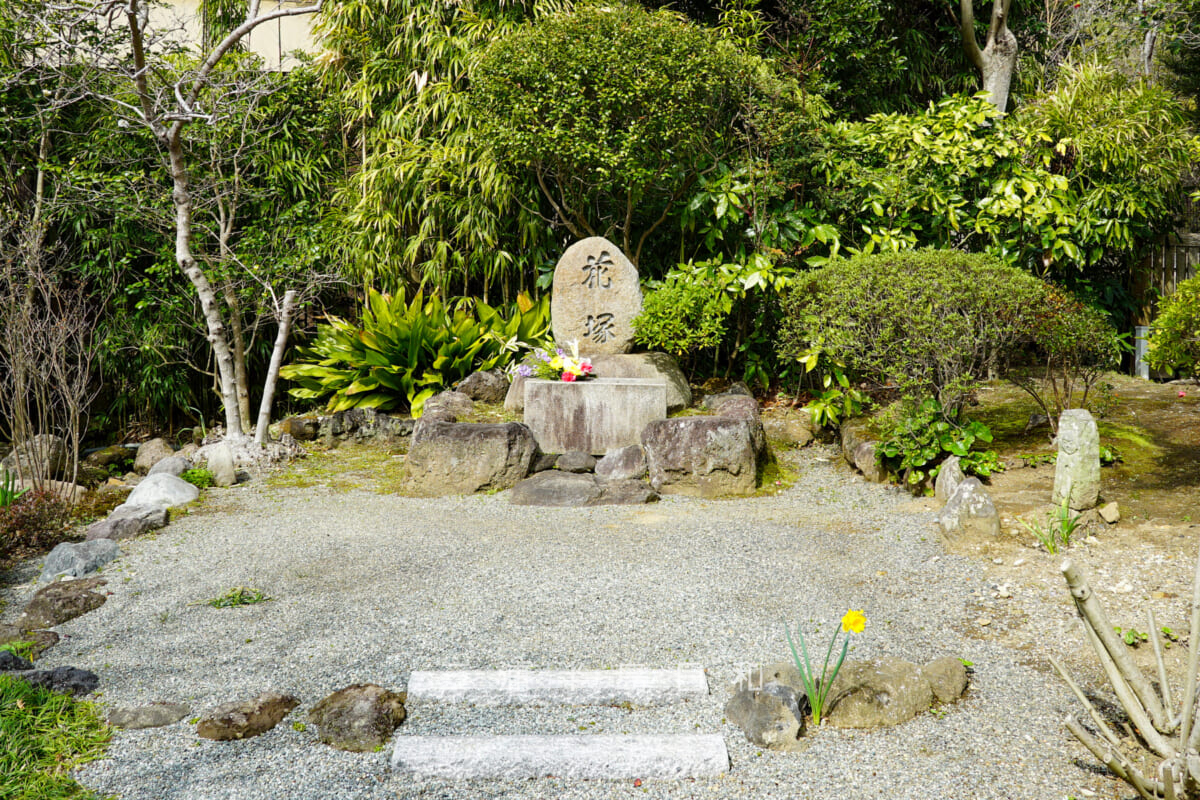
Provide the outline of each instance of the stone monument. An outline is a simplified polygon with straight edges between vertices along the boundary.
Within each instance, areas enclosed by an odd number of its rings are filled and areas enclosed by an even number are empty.
[[[1068,507],[1075,511],[1084,511],[1095,507],[1098,501],[1100,481],[1099,436],[1096,422],[1090,413],[1083,409],[1072,409],[1061,412],[1058,425],[1058,449],[1052,503],[1059,506],[1068,497]]]
[[[566,250],[556,266],[553,278],[551,309],[552,332],[559,344],[577,340],[581,356],[627,353],[633,345],[633,319],[641,312],[642,298],[637,270],[620,249],[603,237],[590,237],[576,243]]]

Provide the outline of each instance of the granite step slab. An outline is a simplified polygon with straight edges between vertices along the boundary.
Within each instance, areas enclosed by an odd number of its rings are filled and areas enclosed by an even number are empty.
[[[483,670],[413,671],[409,677],[407,688],[409,702],[471,703],[482,706],[535,705],[613,705],[628,703],[638,706],[656,706],[702,698],[708,695],[707,679],[702,669],[662,669],[625,668],[608,670]]]
[[[432,778],[520,780],[551,776],[569,780],[607,780],[650,779],[673,780],[716,777],[729,770],[729,758],[723,737],[719,734],[651,735],[594,735],[441,736],[398,736],[390,759],[393,771]]]

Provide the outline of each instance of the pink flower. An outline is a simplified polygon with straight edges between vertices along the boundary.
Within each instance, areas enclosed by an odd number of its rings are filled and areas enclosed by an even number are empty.
[[[589,374],[593,371],[593,367],[590,361],[585,360],[581,364],[581,369],[584,374]]]
[[[1186,391],[1181,389],[1180,391],[1179,389],[1177,396],[1180,397],[1185,397],[1186,395]]]
[[[564,372],[561,377],[562,381],[568,382],[572,382],[576,381],[577,376],[573,373],[569,372]]]

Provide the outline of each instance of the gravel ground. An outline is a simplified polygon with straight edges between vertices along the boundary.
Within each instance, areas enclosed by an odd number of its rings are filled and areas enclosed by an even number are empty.
[[[825,449],[797,453],[796,485],[774,497],[720,502],[671,497],[651,506],[565,510],[509,506],[503,494],[430,500],[324,488],[274,488],[261,481],[218,493],[156,535],[125,544],[126,554],[105,571],[111,596],[102,608],[58,627],[64,640],[43,657],[40,666],[76,665],[100,673],[102,705],[134,705],[159,700],[187,702],[197,715],[217,704],[271,690],[294,693],[303,704],[275,730],[246,742],[220,743],[199,739],[186,720],[166,728],[116,733],[106,759],[84,767],[78,776],[87,787],[128,800],[163,799],[670,797],[725,798],[1126,798],[1132,793],[1100,771],[1060,725],[1064,712],[1079,712],[1065,690],[1028,651],[979,633],[976,622],[987,579],[984,563],[943,552],[929,511],[917,511],[909,497],[853,476]],[[355,755],[332,750],[291,725],[326,694],[352,683],[371,682],[402,690],[411,670],[458,668],[603,668],[634,664],[655,667],[702,665],[709,674],[709,699],[657,709],[571,707],[490,709],[413,704],[397,735],[493,733],[724,733],[733,766],[720,780],[671,782],[443,781],[391,775],[385,751]],[[894,655],[920,663],[949,654],[974,662],[971,686],[965,700],[890,730],[867,733],[821,729],[801,753],[762,752],[722,719],[729,686],[748,665],[786,659],[783,621],[834,624],[848,608],[864,608],[869,621],[850,658]],[[273,601],[226,610],[202,604],[238,585],[262,589]],[[32,586],[5,586],[6,617],[16,617]]]

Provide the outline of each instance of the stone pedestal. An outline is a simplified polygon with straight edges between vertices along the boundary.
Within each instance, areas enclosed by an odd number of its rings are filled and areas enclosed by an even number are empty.
[[[651,422],[667,418],[666,384],[660,380],[623,378],[598,379],[570,382],[528,379],[525,383],[524,422],[532,431],[542,451],[548,453],[580,451],[596,455],[605,454],[608,450],[639,444],[643,429]]]

